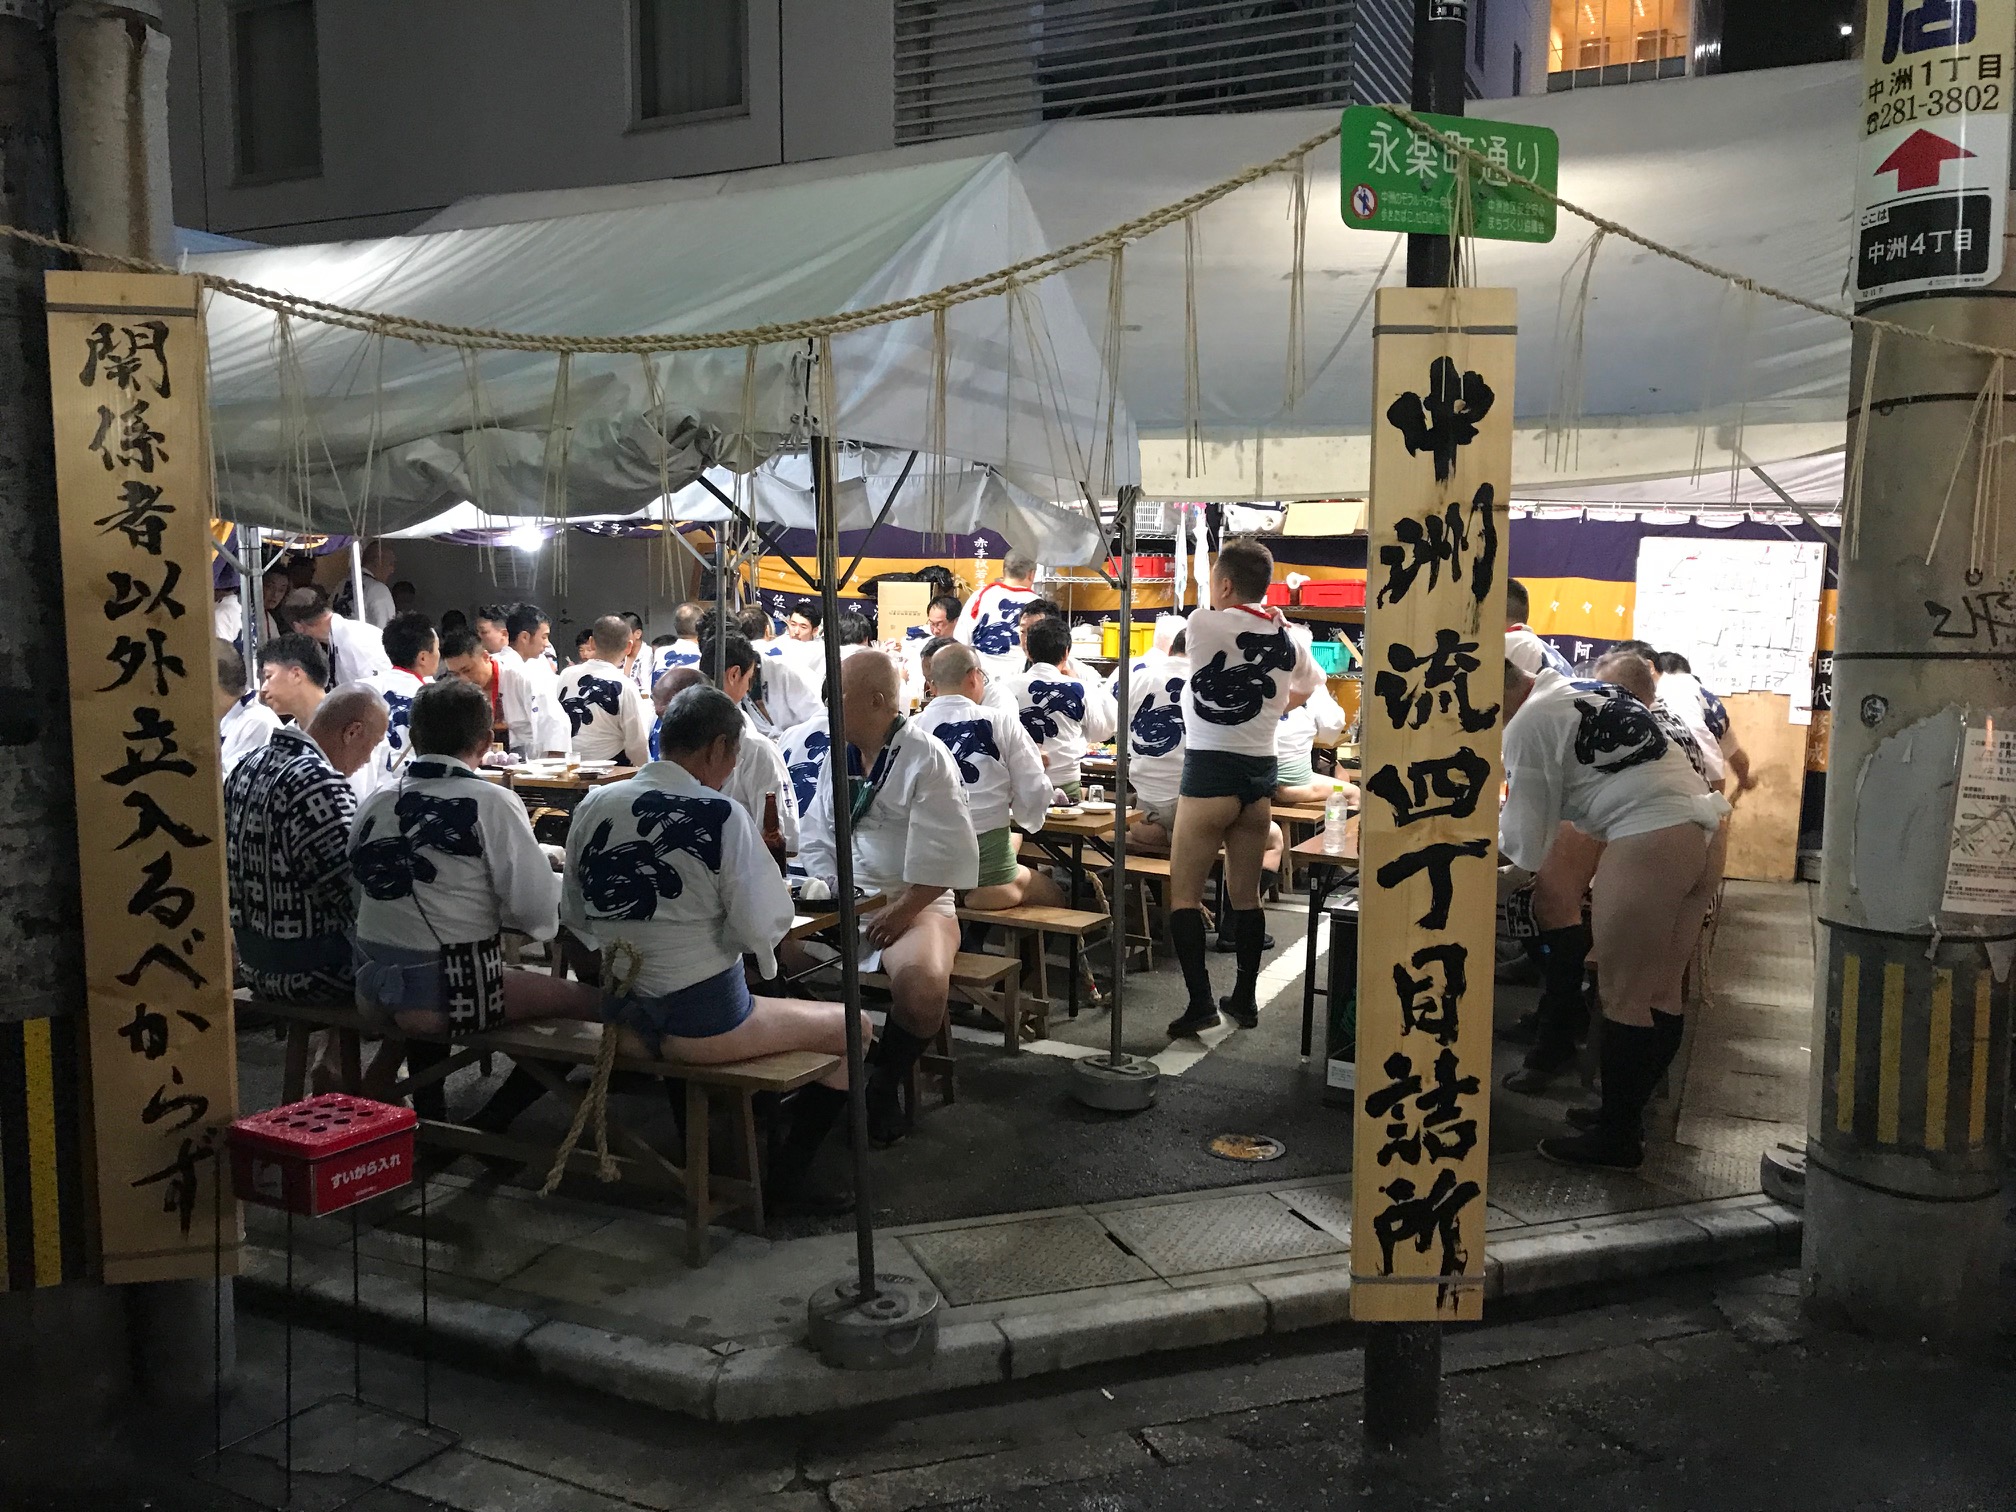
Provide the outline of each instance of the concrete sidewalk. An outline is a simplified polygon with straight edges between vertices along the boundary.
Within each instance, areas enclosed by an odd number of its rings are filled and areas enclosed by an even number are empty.
[[[437,1344],[627,1398],[718,1420],[791,1415],[1042,1374],[1099,1361],[1337,1323],[1349,1317],[1348,1118],[1322,1109],[1329,1167],[1265,1180],[1269,1167],[1223,1166],[1214,1186],[1005,1212],[1021,1183],[986,1184],[985,1154],[963,1138],[967,1187],[949,1217],[877,1225],[878,1269],[928,1277],[946,1296],[939,1355],[928,1367],[870,1375],[827,1371],[804,1346],[806,1298],[855,1265],[852,1229],[772,1241],[718,1229],[713,1260],[697,1273],[682,1266],[683,1224],[675,1215],[568,1195],[543,1200],[520,1186],[448,1173],[426,1187],[430,1325]],[[1570,1171],[1544,1164],[1506,1130],[1554,1127],[1574,1088],[1534,1099],[1497,1091],[1490,1181],[1489,1295],[1516,1296],[1796,1251],[1799,1215],[1761,1197],[1757,1159],[1770,1144],[1802,1135],[1813,949],[1809,888],[1733,884],[1678,1098],[1661,1121],[1675,1137],[1654,1143],[1639,1174]],[[356,1245],[358,1303],[373,1329],[412,1330],[421,1315],[421,1193],[411,1190],[364,1215]],[[320,1307],[349,1308],[353,1286],[349,1216],[294,1225],[296,1295]],[[1013,1136],[1051,1142],[1149,1137],[1193,1145],[1198,1129],[1167,1107],[1098,1129],[1028,1117]],[[284,1225],[275,1213],[253,1210],[249,1285],[269,1301],[285,1289]],[[1001,1057],[974,1046],[961,1065],[1010,1065],[1016,1077],[1056,1073],[1047,1056]],[[967,1096],[926,1122],[972,1116]],[[908,1144],[878,1159],[878,1170],[912,1158]]]

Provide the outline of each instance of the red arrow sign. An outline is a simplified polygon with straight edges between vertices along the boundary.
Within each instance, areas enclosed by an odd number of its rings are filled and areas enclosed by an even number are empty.
[[[1897,176],[1897,192],[1902,193],[1937,187],[1941,180],[1944,165],[1951,160],[1977,157],[1975,153],[1921,128],[1900,144],[1876,170],[1877,176],[1894,171]]]

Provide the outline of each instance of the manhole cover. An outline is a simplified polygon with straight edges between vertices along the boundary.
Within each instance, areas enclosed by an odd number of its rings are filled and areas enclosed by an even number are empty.
[[[1205,1145],[1207,1153],[1225,1160],[1241,1162],[1262,1162],[1276,1159],[1285,1153],[1285,1146],[1279,1141],[1268,1136],[1226,1133],[1212,1137]]]

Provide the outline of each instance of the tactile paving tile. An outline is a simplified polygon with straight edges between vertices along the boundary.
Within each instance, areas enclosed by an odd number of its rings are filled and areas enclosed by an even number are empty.
[[[1161,1276],[1181,1276],[1245,1265],[1344,1252],[1347,1246],[1332,1234],[1312,1226],[1271,1195],[1260,1193],[1112,1211],[1102,1215],[1107,1227]]]
[[[1726,1149],[1713,1150],[1680,1144],[1657,1143],[1646,1146],[1646,1160],[1636,1175],[1673,1192],[1688,1202],[1751,1194],[1762,1190],[1758,1158],[1767,1141],[1759,1140],[1757,1148],[1744,1152]],[[1761,1129],[1775,1126],[1757,1125]]]
[[[1673,1193],[1631,1174],[1577,1169],[1554,1165],[1534,1157],[1493,1163],[1488,1177],[1487,1202],[1528,1223],[1542,1223],[1599,1216],[1673,1204],[1681,1200]]]
[[[952,1305],[966,1305],[1150,1279],[1155,1275],[1144,1262],[1123,1250],[1097,1221],[1087,1215],[1068,1215],[907,1235],[902,1240]]]

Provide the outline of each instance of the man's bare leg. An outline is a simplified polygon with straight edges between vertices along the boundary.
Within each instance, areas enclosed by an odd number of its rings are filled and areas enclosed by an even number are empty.
[[[892,1005],[883,1035],[878,1040],[867,1091],[871,1143],[880,1148],[897,1142],[908,1133],[912,1119],[901,1103],[910,1070],[946,1022],[951,974],[958,947],[958,926],[950,913],[931,906],[919,913],[902,936],[882,951],[882,971],[890,977]]]
[[[1209,977],[1202,906],[1205,883],[1231,828],[1241,820],[1241,802],[1236,796],[1202,798],[1180,797],[1172,842],[1169,933],[1171,946],[1183,971],[1189,1000],[1184,1014],[1169,1025],[1171,1037],[1182,1037],[1219,1023],[1218,1007]],[[1257,897],[1258,867],[1255,863],[1251,889]]]
[[[1218,1007],[1244,1028],[1256,1027],[1258,1020],[1257,981],[1266,942],[1265,915],[1260,905],[1259,884],[1270,842],[1279,833],[1271,821],[1271,803],[1264,799],[1245,806],[1225,832],[1226,897],[1237,961],[1234,990]]]

